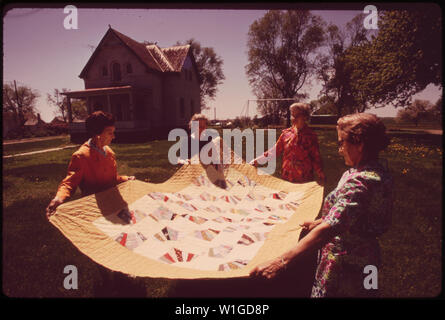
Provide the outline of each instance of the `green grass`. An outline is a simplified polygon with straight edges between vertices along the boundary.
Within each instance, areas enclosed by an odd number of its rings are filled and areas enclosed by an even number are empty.
[[[9,144],[3,145],[3,156],[10,155],[24,153],[52,148],[63,147],[70,144],[70,135],[60,137],[56,137],[52,139],[40,141],[26,142]]]
[[[3,160],[3,290],[6,295],[16,297],[93,297],[93,282],[100,277],[95,263],[77,249],[54,227],[45,218],[45,208],[54,195],[59,183],[64,177],[73,149],[13,158]],[[383,267],[379,274],[379,287],[384,297],[429,297],[437,295],[441,291],[442,227],[442,136],[406,134],[399,133],[392,138],[393,143],[383,155],[387,160],[395,182],[393,220],[392,228],[381,237]],[[157,183],[165,181],[176,172],[177,167],[170,165],[167,158],[168,150],[173,143],[164,140],[137,144],[112,144],[117,157],[119,173],[133,175],[139,180]],[[342,159],[338,154],[335,129],[316,129],[319,139],[321,152],[327,179],[325,195],[333,189],[346,168]],[[167,297],[173,295],[180,281],[163,279],[137,279],[145,285],[148,297]],[[63,268],[70,264],[77,265],[79,272],[79,290],[65,290],[62,286],[64,277]],[[80,192],[76,192],[74,199],[80,198]],[[276,170],[275,176],[280,176],[280,170]]]

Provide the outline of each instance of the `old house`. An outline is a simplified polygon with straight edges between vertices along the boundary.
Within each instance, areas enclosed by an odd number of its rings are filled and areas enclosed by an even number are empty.
[[[189,45],[161,48],[154,44],[147,45],[136,41],[110,27],[107,31],[78,77],[84,80],[85,90],[64,93],[67,97],[71,139],[80,142],[86,138],[84,122],[76,123],[72,122],[71,99],[85,99],[89,114],[99,109],[112,113],[116,119],[116,140],[132,140],[154,137],[166,137],[169,130],[180,127],[185,129],[193,113],[200,113],[199,77],[194,57]]]

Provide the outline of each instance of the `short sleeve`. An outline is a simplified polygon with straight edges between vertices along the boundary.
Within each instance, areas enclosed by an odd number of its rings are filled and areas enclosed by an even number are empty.
[[[330,209],[326,216],[323,217],[323,221],[330,225],[335,231],[333,233],[340,234],[350,229],[350,228],[357,220],[362,211],[366,205],[367,194],[369,191],[369,184],[365,177],[355,176],[347,180],[337,192],[335,202]]]

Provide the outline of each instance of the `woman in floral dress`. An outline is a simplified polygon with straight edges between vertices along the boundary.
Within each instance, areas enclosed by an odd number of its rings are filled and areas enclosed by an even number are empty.
[[[378,153],[385,149],[389,143],[385,127],[379,118],[374,115],[361,113],[349,115],[339,119],[337,129],[338,135],[339,153],[344,157],[345,165],[352,167],[344,173],[337,186],[325,199],[322,209],[322,218],[311,222],[305,222],[301,226],[310,231],[292,250],[273,260],[257,267],[250,275],[272,278],[290,262],[298,259],[309,251],[319,249],[318,263],[311,297],[361,297],[378,296],[378,284],[370,289],[365,288],[366,266],[375,266],[379,271],[380,261],[380,248],[377,238],[389,228],[391,221],[392,197],[392,180],[387,170],[378,160]]]
[[[322,166],[317,135],[307,126],[306,122],[310,115],[310,106],[304,103],[293,103],[290,108],[292,123],[292,127],[285,129],[280,136],[274,147],[267,151],[249,163],[253,165],[261,164],[274,158],[282,154],[282,170],[281,174],[283,179],[294,183],[302,183],[309,182],[314,180],[314,170],[318,177],[317,181],[321,184],[325,182],[325,177]]]

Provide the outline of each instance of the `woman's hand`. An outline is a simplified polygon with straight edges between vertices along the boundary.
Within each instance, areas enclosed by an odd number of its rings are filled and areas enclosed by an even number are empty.
[[[128,180],[135,180],[135,176],[128,176]]]
[[[257,167],[258,165],[257,161],[254,159],[250,161],[249,164],[253,166]]]
[[[181,165],[190,164],[190,159],[182,160],[184,159],[179,159],[177,163],[177,164]]]
[[[63,202],[63,201],[56,197],[52,200],[51,201],[46,209],[46,217],[49,219],[51,215],[53,215],[55,212],[58,206],[62,204]]]
[[[311,231],[313,229],[323,221],[320,219],[313,221],[306,221],[299,225],[303,228],[303,230]]]
[[[286,264],[282,258],[278,256],[278,258],[272,260],[256,267],[255,269],[251,271],[250,276],[253,277],[263,277],[269,279],[274,278],[279,272],[285,268]]]

